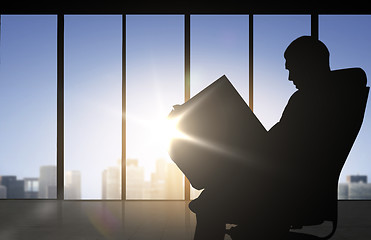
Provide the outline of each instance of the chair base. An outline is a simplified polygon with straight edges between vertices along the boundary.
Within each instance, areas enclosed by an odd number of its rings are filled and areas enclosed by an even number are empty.
[[[257,230],[257,231],[250,229],[245,229],[241,228],[238,226],[227,229],[226,229],[225,233],[229,235],[233,240],[258,239],[256,240],[267,240],[271,239],[278,240],[292,240],[296,239],[294,238],[287,239],[288,233],[288,229],[277,229],[272,231],[272,229],[262,230]]]
[[[318,240],[322,239],[322,238],[312,235],[303,233],[291,232],[289,232],[286,237],[283,237],[282,240]],[[242,236],[242,234],[236,232],[236,230],[232,229],[228,229],[227,231],[226,229],[226,234],[231,235],[229,236],[233,239],[231,240],[239,240],[246,239],[247,236]]]
[[[287,240],[315,240],[324,239],[313,235],[302,233],[293,232],[289,232],[286,238],[284,239]]]

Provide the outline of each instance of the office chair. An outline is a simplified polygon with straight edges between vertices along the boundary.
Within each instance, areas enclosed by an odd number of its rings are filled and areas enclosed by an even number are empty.
[[[169,153],[172,159],[187,177],[196,189],[202,189],[212,185],[228,190],[229,177],[244,174],[236,174],[241,169],[245,169],[245,164],[254,164],[258,161],[247,162],[241,156],[260,148],[260,136],[263,140],[267,133],[265,129],[226,77],[223,76],[169,115],[173,118],[181,117],[178,126],[181,131],[193,137],[195,141],[187,139],[173,139]],[[331,221],[333,226],[331,233],[323,239],[328,239],[335,233],[337,225],[337,202],[338,180],[341,170],[350,151],[362,124],[369,91],[369,87],[366,87],[366,76],[363,70],[358,68],[331,71],[337,85],[346,86],[346,92],[342,91],[334,94],[343,94],[333,99],[342,99],[341,103],[333,102],[336,106],[336,118],[329,121],[331,130],[337,136],[327,135],[336,140],[328,144],[330,150],[326,154],[330,159],[324,163],[322,172],[329,180],[316,185],[316,189],[311,189],[316,195],[305,200],[305,206],[301,206],[299,201],[293,203],[297,205],[290,208],[295,210],[289,218],[288,228],[295,229],[305,226],[321,224],[325,221]],[[243,210],[236,219],[232,216],[228,216],[225,223],[237,224],[244,216]],[[237,239],[235,232],[238,227],[227,231],[233,239]],[[243,181],[234,181],[240,184],[236,189],[243,187]],[[289,237],[296,237],[295,233],[290,233]],[[348,86],[349,81],[353,81]]]
[[[314,197],[307,201],[304,207],[297,209],[290,219],[289,230],[300,229],[305,226],[310,226],[319,225],[327,221],[332,222],[332,230],[328,235],[321,237],[306,233],[301,233],[290,231],[285,239],[289,240],[322,239],[328,239],[333,236],[337,228],[338,210],[338,181],[340,173],[356,138],[361,127],[363,120],[370,87],[365,87],[366,83],[366,79],[363,71],[358,68],[353,68],[334,71],[334,74],[341,74],[346,79],[350,79],[355,78],[362,79],[363,89],[357,96],[351,94],[344,109],[344,117],[341,124],[345,124],[349,127],[343,126],[342,133],[344,137],[338,140],[338,151],[334,152],[332,164],[327,165],[323,171],[331,175],[326,182],[320,181],[317,186],[320,186],[320,189],[312,189]],[[243,239],[235,229],[231,228],[225,232],[230,235],[234,239]],[[315,192],[319,190],[320,194]]]

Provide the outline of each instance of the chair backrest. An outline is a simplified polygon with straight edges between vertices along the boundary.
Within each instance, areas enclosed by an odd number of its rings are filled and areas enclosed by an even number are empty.
[[[314,200],[310,206],[305,208],[301,214],[296,215],[292,222],[293,227],[298,226],[315,225],[320,224],[325,221],[332,221],[334,224],[334,229],[331,235],[335,232],[337,219],[338,178],[358,134],[362,124],[369,92],[369,87],[366,87],[366,76],[362,69],[357,68],[334,71],[335,78],[341,76],[340,81],[347,81],[355,79],[356,83],[352,83],[347,90],[344,102],[342,102],[344,110],[341,118],[334,125],[339,129],[335,129],[337,133],[334,137],[334,142],[329,149],[330,153],[328,154],[332,159],[328,161],[328,165],[323,168],[323,173],[331,176],[322,182],[318,195],[310,200]]]

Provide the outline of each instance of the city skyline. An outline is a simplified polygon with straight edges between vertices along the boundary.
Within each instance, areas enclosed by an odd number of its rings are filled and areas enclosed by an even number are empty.
[[[126,195],[128,200],[154,199],[152,200],[170,199],[179,200],[184,199],[184,177],[182,173],[174,163],[167,162],[163,159],[156,159],[156,170],[151,173],[151,181],[145,180],[143,167],[139,166],[137,159],[127,159],[127,190]],[[38,198],[45,199],[56,199],[56,186],[53,179],[48,179],[48,177],[41,177],[41,182],[44,181],[41,185],[46,185],[44,190],[40,189],[40,182],[40,178],[30,177],[22,179],[18,179],[16,175],[4,175],[0,177],[0,199],[8,198],[15,199],[34,199]],[[368,176],[356,174],[354,175],[348,175],[345,182],[338,182],[338,200],[354,200],[371,199],[371,183],[368,183]],[[120,171],[119,166],[112,166],[102,171],[102,183],[101,200],[121,200],[121,175],[117,175]],[[74,170],[65,172],[65,200],[81,200],[81,176],[79,171]],[[40,166],[40,175],[53,175],[50,170],[54,170],[55,166]],[[191,189],[191,199],[196,198],[201,191]],[[6,187],[11,185],[11,191]],[[108,176],[110,171],[111,178]]]
[[[127,199],[183,199],[184,195],[184,176],[175,164],[164,159],[160,158],[156,160],[156,169],[152,172],[149,180],[145,178],[143,167],[138,165],[138,159],[127,159]],[[7,189],[1,183],[2,178],[7,179],[11,179],[18,182],[18,188],[23,184],[23,197],[21,197],[20,189],[17,190],[18,192],[15,198],[26,198],[31,199],[35,198],[50,199],[55,199],[57,191],[56,186],[56,165],[40,166],[40,173],[38,177],[27,177],[23,179],[18,179],[16,175],[0,175],[0,198],[4,198],[4,193],[6,197]],[[101,180],[102,184],[101,199],[114,199],[121,200],[121,167],[117,165],[115,166],[109,166],[102,171]],[[65,200],[82,199],[81,194],[81,172],[76,170],[65,171],[65,182],[64,186]]]

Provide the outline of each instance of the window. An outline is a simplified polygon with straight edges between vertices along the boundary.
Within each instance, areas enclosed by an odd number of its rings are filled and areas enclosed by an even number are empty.
[[[187,199],[188,191],[183,174],[166,154],[166,139],[162,137],[164,121],[174,104],[183,104],[187,88],[193,96],[222,75],[226,75],[248,104],[248,98],[254,98],[254,111],[268,131],[278,120],[289,98],[296,88],[289,82],[283,54],[289,43],[301,35],[319,34],[319,38],[329,47],[331,68],[361,67],[368,73],[371,69],[368,65],[371,39],[368,29],[371,23],[371,15],[222,15],[64,15],[64,29],[57,29],[57,15],[1,15],[0,114],[0,198],[57,198],[57,161],[57,112],[64,112],[64,139],[64,199],[122,199],[122,189],[126,189],[126,199],[132,200],[147,199]],[[340,177],[339,199],[371,199],[371,188],[366,179],[371,173],[367,160],[371,153],[368,146],[370,140],[368,134],[371,120],[367,108],[364,123]],[[57,59],[57,32],[64,32],[64,68],[58,70],[64,72],[64,108],[57,108]],[[188,50],[190,54],[190,89],[186,85],[188,71],[185,67]],[[195,198],[201,192],[191,189],[191,199]],[[249,51],[250,41],[253,36],[253,51]],[[188,33],[190,36],[190,49],[186,46]],[[249,30],[249,22],[253,18],[253,28]],[[312,25],[317,19],[319,24],[318,29]],[[121,162],[126,162],[123,173]],[[255,88],[248,88],[253,81]],[[125,131],[121,128],[124,121]]]
[[[121,15],[66,15],[64,24],[65,36],[65,171],[65,199],[121,199],[121,115],[122,111],[121,104],[121,91],[122,77],[121,72],[122,60],[122,20]]]
[[[127,140],[126,179],[127,199],[184,199],[184,177],[182,173],[167,155],[166,118],[175,104],[182,104],[184,100],[184,17],[180,15],[127,15],[126,49],[127,53],[126,59],[127,63],[127,105],[126,118]]]
[[[56,49],[57,17],[53,15],[2,15],[1,20],[0,65],[0,174],[0,198],[56,198],[56,136],[57,132],[56,123],[56,84]]]

